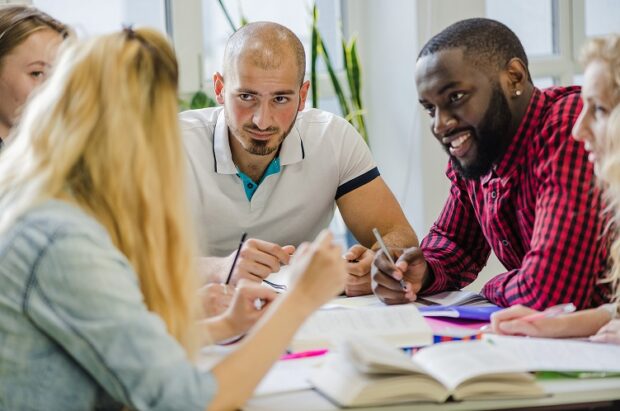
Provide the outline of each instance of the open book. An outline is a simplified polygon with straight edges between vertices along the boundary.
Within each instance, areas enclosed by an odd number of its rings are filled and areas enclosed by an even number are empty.
[[[342,406],[357,406],[390,404],[415,401],[444,402],[451,396],[456,400],[475,399],[493,399],[543,396],[544,393],[531,374],[525,371],[574,371],[611,372],[620,371],[620,346],[565,340],[540,339],[520,337],[487,336],[482,341],[452,342],[439,344],[425,348],[410,357],[371,337],[360,338],[346,341],[339,352],[332,354],[310,379],[318,391]]]
[[[442,343],[423,349],[411,357],[382,343],[372,337],[346,341],[339,352],[332,354],[311,378],[312,385],[321,393],[341,406],[366,406],[419,401],[444,402],[451,396],[456,400],[471,399],[535,397],[545,395],[532,375],[525,372],[522,364],[508,353],[484,341]]]
[[[332,348],[343,339],[372,335],[384,341],[391,347],[407,347],[428,345],[432,343],[432,331],[430,327],[413,304],[388,306],[384,305],[363,307],[355,309],[342,309],[320,310],[310,316],[295,335],[289,347],[291,351],[299,351],[326,348]]]

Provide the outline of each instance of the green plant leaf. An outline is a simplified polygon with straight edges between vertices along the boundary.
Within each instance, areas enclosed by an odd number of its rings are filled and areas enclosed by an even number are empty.
[[[320,51],[322,55],[333,87],[338,99],[341,109],[343,117],[347,117],[350,113],[350,109],[349,105],[332,64],[329,54],[325,46],[324,42],[322,38],[319,33],[318,37],[318,41],[320,46]]]
[[[357,40],[354,38],[352,38],[347,48],[347,54],[349,58],[349,64],[352,81],[351,88],[352,97],[358,108],[362,108],[361,93],[362,86],[361,81],[361,73],[359,57],[357,51]]]
[[[344,39],[341,41],[342,47],[344,70],[347,77],[347,81],[352,102],[355,102],[355,94],[356,90],[353,87],[353,81],[352,77],[350,56],[349,49]]]
[[[217,103],[203,91],[199,90],[193,95],[190,101],[189,108],[192,109],[198,109],[208,107],[213,107],[217,105]]]
[[[312,107],[317,108],[318,106],[318,100],[319,96],[318,92],[317,69],[317,62],[318,56],[320,52],[319,48],[318,35],[318,10],[315,2],[312,9],[311,43],[311,58],[310,77],[312,100]]]
[[[224,14],[233,32],[235,32],[237,29],[228,11],[223,2],[223,0],[217,0],[220,6],[220,7]]]

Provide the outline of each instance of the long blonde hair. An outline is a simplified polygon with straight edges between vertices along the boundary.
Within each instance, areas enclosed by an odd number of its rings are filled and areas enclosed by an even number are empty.
[[[600,61],[606,64],[613,84],[612,97],[614,106],[608,118],[607,129],[601,145],[602,153],[597,165],[598,176],[605,186],[605,195],[608,205],[607,210],[610,214],[616,230],[615,238],[610,248],[611,267],[607,280],[612,283],[612,287],[614,291],[613,300],[617,302],[620,301],[620,236],[619,232],[620,228],[620,35],[614,34],[603,37],[595,38],[588,41],[582,50],[581,61],[584,67],[595,61]]]
[[[96,38],[86,43],[72,45],[65,50],[54,72],[27,107],[20,123],[12,132],[11,141],[0,158],[0,233],[28,209],[50,198],[70,198],[105,226],[114,243],[132,264],[140,279],[140,285],[148,308],[163,318],[170,333],[192,354],[197,342],[194,326],[197,310],[192,237],[188,226],[184,184],[184,162],[177,117],[177,94],[178,68],[176,58],[169,42],[156,31],[147,29],[126,29],[122,32]]]

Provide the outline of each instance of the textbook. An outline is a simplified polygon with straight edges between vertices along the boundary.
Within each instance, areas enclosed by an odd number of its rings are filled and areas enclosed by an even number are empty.
[[[544,396],[544,392],[530,371],[565,371],[587,370],[593,372],[609,372],[620,371],[620,346],[559,339],[542,339],[485,335],[482,340],[461,342],[449,342],[438,344],[422,349],[410,357],[372,337],[359,338],[345,341],[340,347],[340,351],[330,354],[323,365],[311,375],[311,383],[322,394],[337,404],[347,407],[381,405],[420,401],[443,402],[451,397],[456,400],[506,399]]]
[[[289,348],[292,352],[326,348],[334,348],[342,339],[371,335],[378,337],[392,347],[407,347],[428,345],[433,342],[432,330],[415,306],[411,304],[389,306],[383,305],[362,307],[355,309],[333,309],[317,311],[307,319],[294,336]]]
[[[474,399],[491,399],[533,397],[543,396],[543,391],[531,374],[524,372],[522,365],[509,354],[484,341],[458,342],[449,342],[438,344],[422,349],[411,357],[371,337],[348,340],[340,347],[340,351],[329,356],[326,361],[311,377],[311,383],[320,393],[341,406],[349,407],[393,404],[418,401],[443,402],[452,396],[455,400]]]

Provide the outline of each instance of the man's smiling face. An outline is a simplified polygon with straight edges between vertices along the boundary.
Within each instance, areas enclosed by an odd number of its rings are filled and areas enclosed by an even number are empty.
[[[486,73],[465,58],[463,49],[455,48],[444,50],[421,57],[416,64],[416,81],[420,103],[431,118],[431,131],[449,155],[453,166],[459,174],[466,178],[476,179],[489,172],[493,164],[503,156],[512,138],[510,130],[513,117],[505,94],[499,83],[499,73]]]

